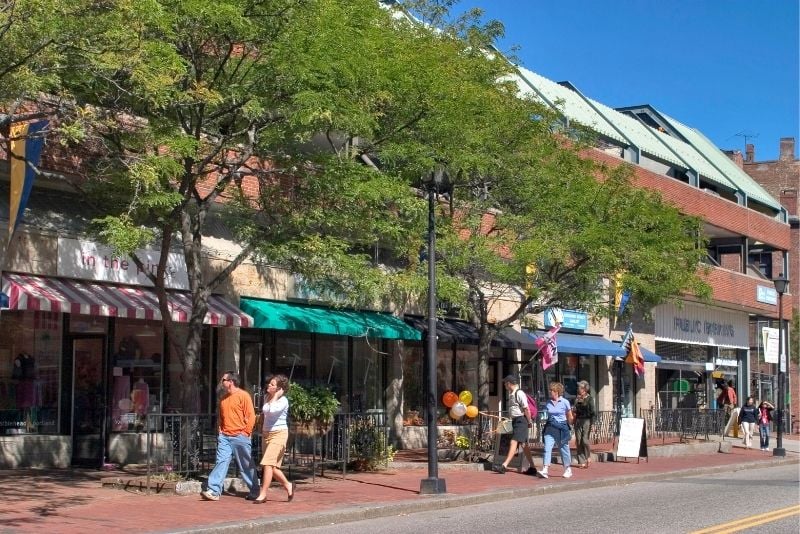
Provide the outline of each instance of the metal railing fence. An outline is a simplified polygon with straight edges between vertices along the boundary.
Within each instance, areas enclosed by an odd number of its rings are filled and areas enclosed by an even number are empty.
[[[284,463],[290,474],[293,469],[308,468],[314,478],[318,468],[322,468],[322,476],[326,467],[335,465],[345,475],[352,460],[373,452],[377,454],[386,453],[389,443],[386,411],[371,411],[366,413],[346,413],[336,414],[330,426],[323,430],[292,424]],[[152,476],[172,473],[188,478],[197,478],[206,474],[214,467],[218,435],[217,414],[182,414],[148,413],[146,429],[147,487]],[[261,458],[263,438],[259,432],[254,432],[252,438],[252,454],[257,463]],[[236,465],[233,461],[230,468],[236,477]]]
[[[687,408],[657,409],[644,409],[640,411],[641,416],[645,421],[647,433],[650,438],[661,439],[665,442],[669,438],[679,438],[682,442],[688,438],[710,440],[712,436],[722,436],[726,422],[726,414],[724,410]]]

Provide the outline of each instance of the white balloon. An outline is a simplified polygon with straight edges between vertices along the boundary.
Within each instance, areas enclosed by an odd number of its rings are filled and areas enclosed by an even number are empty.
[[[451,411],[459,417],[465,416],[467,409],[466,405],[462,402],[457,402],[452,406]]]

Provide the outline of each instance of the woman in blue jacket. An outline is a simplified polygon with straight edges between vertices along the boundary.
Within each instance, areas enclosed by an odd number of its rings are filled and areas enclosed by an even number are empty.
[[[571,415],[571,406],[568,400],[563,397],[564,387],[561,383],[553,382],[549,385],[550,399],[547,404],[548,418],[543,432],[544,438],[544,468],[536,473],[540,478],[549,478],[548,470],[554,445],[558,442],[562,460],[565,469],[562,477],[567,478],[572,477],[570,447],[569,449],[570,431],[568,420]]]

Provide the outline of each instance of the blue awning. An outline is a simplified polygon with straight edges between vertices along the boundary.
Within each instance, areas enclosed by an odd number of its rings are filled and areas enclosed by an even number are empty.
[[[639,344],[639,348],[645,362],[657,363],[662,361],[661,357],[652,351]],[[620,346],[620,342],[615,342],[615,345]]]
[[[639,347],[642,354],[644,358],[645,362],[659,362],[663,359],[660,356],[648,349],[640,345]]]
[[[575,334],[558,332],[556,340],[559,353],[565,353],[595,356],[626,356],[626,351],[621,348],[619,344],[614,343],[603,336],[590,334]],[[523,331],[529,334],[537,337],[544,334],[546,331],[537,331],[533,332]]]

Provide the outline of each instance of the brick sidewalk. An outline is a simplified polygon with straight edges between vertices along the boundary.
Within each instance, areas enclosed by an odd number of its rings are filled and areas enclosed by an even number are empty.
[[[338,475],[298,480],[296,498],[287,504],[285,491],[274,486],[265,505],[255,505],[239,497],[223,496],[219,502],[205,502],[198,496],[146,495],[130,491],[101,488],[97,472],[77,471],[2,471],[4,498],[0,504],[0,532],[52,531],[62,533],[94,531],[113,532],[156,532],[186,530],[204,527],[220,531],[237,522],[260,522],[283,519],[282,525],[262,525],[253,528],[258,531],[283,530],[298,526],[297,521],[321,514],[350,511],[350,516],[342,515],[340,519],[353,518],[352,511],[373,507],[409,506],[429,509],[445,500],[473,496],[485,501],[528,495],[559,487],[565,489],[618,484],[675,474],[696,474],[698,470],[738,469],[777,462],[769,453],[735,447],[731,453],[717,453],[613,462],[596,462],[587,470],[573,469],[575,476],[568,481],[560,477],[561,466],[552,466],[549,481],[512,472],[500,475],[487,471],[440,470],[439,476],[446,480],[448,494],[444,496],[418,496],[420,480],[427,476],[427,467],[397,469],[376,473],[352,473],[344,480]],[[785,461],[797,462],[798,454],[791,453]]]

